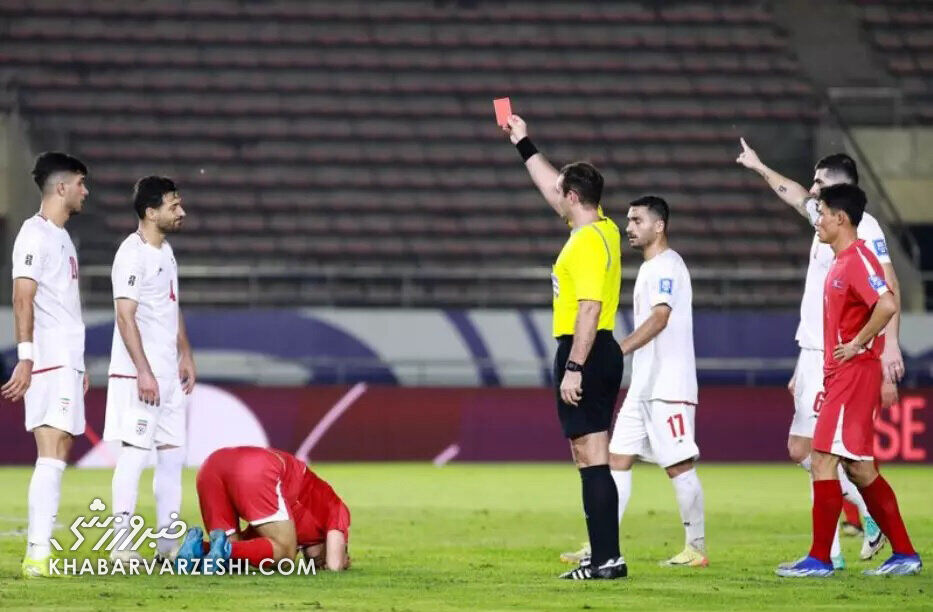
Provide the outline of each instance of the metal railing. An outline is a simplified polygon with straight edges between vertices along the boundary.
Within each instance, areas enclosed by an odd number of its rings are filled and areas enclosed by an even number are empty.
[[[544,266],[511,267],[413,266],[379,266],[181,265],[179,271],[186,304],[256,307],[306,305],[331,305],[354,301],[346,296],[348,289],[377,285],[392,297],[390,305],[403,307],[431,305],[446,301],[431,290],[441,286],[468,289],[463,301],[475,306],[504,305],[509,303],[547,305],[549,301],[551,269]],[[751,283],[786,283],[794,301],[799,299],[800,286],[805,276],[805,268],[777,266],[773,268],[746,268],[698,267],[691,270],[696,305],[727,305],[731,299],[740,301],[748,289],[740,290],[741,285]],[[88,265],[81,269],[82,293],[88,305],[110,304],[110,266]],[[634,265],[623,268],[623,281],[633,282],[638,272]],[[628,292],[623,291],[622,303],[630,303]],[[380,301],[358,298],[361,304]]]

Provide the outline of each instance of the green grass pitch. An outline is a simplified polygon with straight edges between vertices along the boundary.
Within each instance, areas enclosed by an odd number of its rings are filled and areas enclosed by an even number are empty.
[[[705,489],[710,567],[694,571],[659,568],[656,562],[679,551],[683,538],[672,487],[655,466],[636,466],[632,499],[622,528],[623,548],[631,572],[627,580],[579,583],[556,580],[555,575],[567,568],[556,559],[559,551],[576,548],[585,537],[577,472],[569,465],[540,464],[452,465],[442,468],[419,464],[328,464],[315,467],[347,501],[352,513],[351,550],[355,565],[349,573],[301,577],[191,576],[82,577],[25,581],[18,576],[23,550],[29,468],[0,468],[0,493],[5,501],[0,516],[0,609],[172,610],[228,609],[243,612],[278,609],[374,610],[794,610],[933,610],[933,566],[917,577],[879,579],[860,576],[860,570],[875,564],[857,561],[859,540],[844,538],[843,547],[850,568],[830,580],[780,580],[772,574],[776,563],[803,555],[809,547],[809,495],[804,471],[789,465],[700,465],[700,475]],[[933,563],[933,467],[891,466],[883,470],[895,489],[916,547]],[[58,522],[68,524],[96,497],[110,501],[110,470],[67,470]],[[199,523],[193,469],[185,473],[184,519]],[[151,472],[145,472],[141,483],[140,510],[150,520],[152,515]],[[55,532],[65,541],[66,527]]]

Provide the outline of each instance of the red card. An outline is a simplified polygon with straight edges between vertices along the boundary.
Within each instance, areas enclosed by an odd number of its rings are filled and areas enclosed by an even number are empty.
[[[507,97],[505,98],[493,99],[497,124],[503,127],[506,127],[508,123],[508,119],[512,114],[510,99]]]

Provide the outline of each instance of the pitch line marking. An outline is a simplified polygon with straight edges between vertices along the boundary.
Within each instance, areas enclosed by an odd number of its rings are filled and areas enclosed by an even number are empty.
[[[461,449],[458,444],[451,444],[433,459],[433,464],[438,467],[441,467],[453,459],[459,454]]]
[[[100,446],[100,451],[103,455],[106,461],[116,466],[116,458],[114,458],[108,447],[101,439],[91,427],[90,424],[86,423],[85,435],[92,444],[92,449],[84,456],[86,456],[95,450]]]
[[[296,457],[303,462],[307,463],[309,453],[321,439],[326,432],[349,408],[358,398],[364,394],[367,389],[367,385],[361,382],[353,386],[337,403],[333,405],[307,436],[300,446],[296,453]]]

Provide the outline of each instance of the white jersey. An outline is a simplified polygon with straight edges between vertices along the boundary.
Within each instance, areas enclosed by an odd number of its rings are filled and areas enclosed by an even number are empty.
[[[146,242],[138,232],[130,235],[123,242],[116,253],[112,269],[113,299],[130,299],[138,303],[135,319],[142,339],[143,350],[155,377],[178,377],[178,358],[177,343],[179,315],[177,266],[172,249],[167,241],[163,241],[161,248],[156,248]],[[118,328],[115,323],[109,372],[111,376],[136,376],[137,372]]]
[[[37,213],[24,222],[15,240],[12,256],[12,278],[30,278],[38,283],[34,303],[33,352],[33,373],[52,368],[67,367],[84,372],[85,327],[82,318],[79,288],[78,262],[76,250],[68,232]]]
[[[666,328],[648,343],[634,352],[632,364],[632,376],[626,399],[641,400],[658,400],[696,404],[698,399],[692,316],[692,288],[689,272],[680,255],[670,248],[640,265],[634,289],[634,323],[635,329],[647,320],[653,307],[662,304],[670,305],[671,311]]]
[[[805,349],[823,350],[823,291],[826,276],[834,259],[832,248],[827,244],[821,243],[815,234],[811,247],[804,292],[800,308],[800,320],[795,337],[799,347]],[[878,221],[866,211],[857,228],[857,238],[863,240],[882,264],[891,262],[884,235]],[[815,223],[815,202],[811,200],[807,203],[811,218]]]

